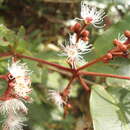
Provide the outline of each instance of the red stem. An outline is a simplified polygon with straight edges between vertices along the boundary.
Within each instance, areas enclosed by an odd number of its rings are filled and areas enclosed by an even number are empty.
[[[42,59],[29,56],[27,56],[20,54],[17,53],[14,55],[22,58],[28,59],[39,62],[40,63],[49,65],[57,68],[63,70],[71,72],[73,72],[73,70],[69,68],[63,66],[53,63],[47,61]]]
[[[85,72],[81,71],[83,72],[79,72],[79,74],[84,75],[96,76],[107,77],[117,78],[121,79],[125,79],[130,80],[130,77],[117,75],[109,74],[102,73],[92,72]]]
[[[82,32],[87,25],[88,24],[84,24],[81,29],[78,33],[77,35],[77,39],[76,41],[77,43],[79,39]]]
[[[78,68],[77,71],[81,70],[94,64],[103,60],[106,56],[107,55],[105,55],[101,57],[89,62],[90,63],[87,63],[84,65]]]
[[[0,75],[0,79],[2,79],[7,80],[7,75]]]
[[[5,53],[0,53],[0,57],[7,57],[12,55],[13,54],[7,52]]]
[[[84,79],[81,78],[81,76],[78,76],[78,78],[81,84],[86,91],[89,91],[90,89],[84,80]]]
[[[69,90],[71,85],[75,78],[75,76],[73,76],[69,82],[66,88],[65,89],[65,90]]]

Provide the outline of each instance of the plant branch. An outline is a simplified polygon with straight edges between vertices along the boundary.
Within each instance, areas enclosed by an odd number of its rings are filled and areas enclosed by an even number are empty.
[[[83,80],[81,76],[78,76],[78,78],[81,84],[86,91],[89,91],[90,89],[86,83],[84,79]]]
[[[22,58],[29,59],[37,62],[51,66],[55,67],[56,68],[70,72],[73,72],[73,70],[69,68],[63,66],[53,63],[47,61],[42,59],[29,56],[27,56],[20,54],[16,53],[15,56]]]
[[[84,69],[87,67],[88,67],[94,64],[103,60],[103,59],[107,56],[105,55],[101,57],[89,62],[90,63],[87,63],[84,65],[78,68],[77,71]]]
[[[117,78],[121,79],[125,79],[130,80],[130,77],[117,75],[109,74],[102,73],[92,72],[82,72],[84,71],[78,73],[81,75],[86,75],[95,76],[108,77]]]

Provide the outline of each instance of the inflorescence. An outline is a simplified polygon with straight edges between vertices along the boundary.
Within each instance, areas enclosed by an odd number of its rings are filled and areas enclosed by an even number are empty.
[[[112,78],[129,79],[130,81],[130,77],[128,77],[117,75],[100,73],[83,71],[83,69],[84,69],[90,66],[99,62],[109,63],[109,61],[116,57],[121,57],[128,58],[130,45],[130,31],[126,31],[125,30],[124,35],[119,34],[118,38],[113,41],[114,47],[114,48],[110,50],[104,55],[92,61],[88,62],[84,60],[83,55],[84,55],[90,52],[93,48],[91,44],[89,44],[89,37],[90,33],[86,28],[91,25],[92,25],[97,28],[105,27],[104,26],[103,22],[105,15],[105,14],[104,10],[100,10],[95,7],[88,5],[87,1],[82,1],[81,4],[81,18],[75,18],[72,26],[70,26],[70,30],[72,34],[69,34],[69,38],[68,42],[65,43],[65,45],[61,45],[62,53],[61,55],[67,57],[66,61],[70,67],[66,67],[37,58],[23,55],[16,52],[15,53],[9,52],[4,54],[0,54],[0,56],[14,56],[18,58],[23,58],[31,60],[57,68],[56,69],[56,71],[60,70],[65,71],[72,74],[69,82],[65,89],[61,91],[49,90],[48,94],[49,96],[49,100],[53,100],[55,104],[56,104],[64,109],[64,114],[65,116],[72,107],[68,99],[69,99],[70,89],[71,91],[72,84],[74,80],[78,80],[85,90],[89,92],[90,88],[87,83],[84,79],[83,76],[89,76],[87,75],[93,76],[114,77]],[[30,102],[31,98],[29,95],[30,95],[32,91],[31,84],[30,74],[31,72],[26,65],[27,64],[22,63],[19,61],[12,61],[11,65],[8,66],[8,69],[9,73],[5,75],[0,75],[0,78],[6,80],[8,84],[7,87],[6,91],[4,93],[0,98],[0,113],[7,116],[3,124],[3,130],[22,130],[22,126],[24,126],[24,121],[26,121],[25,115],[29,112],[24,102]]]

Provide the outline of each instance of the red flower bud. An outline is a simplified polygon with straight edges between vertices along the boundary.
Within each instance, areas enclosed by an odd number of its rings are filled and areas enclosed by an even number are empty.
[[[76,23],[75,25],[70,27],[70,30],[75,32],[79,32],[80,28],[81,28],[81,24],[80,23]]]
[[[128,30],[124,32],[124,35],[129,38],[130,38],[130,31]]]
[[[89,35],[89,31],[88,30],[84,30],[81,34],[82,37],[88,37]]]

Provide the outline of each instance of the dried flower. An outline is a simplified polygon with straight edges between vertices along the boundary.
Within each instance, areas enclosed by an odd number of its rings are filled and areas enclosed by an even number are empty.
[[[49,90],[48,95],[49,96],[48,99],[54,101],[54,103],[60,107],[64,106],[62,105],[67,103],[62,99],[62,98],[60,94],[61,93],[54,90]]]

